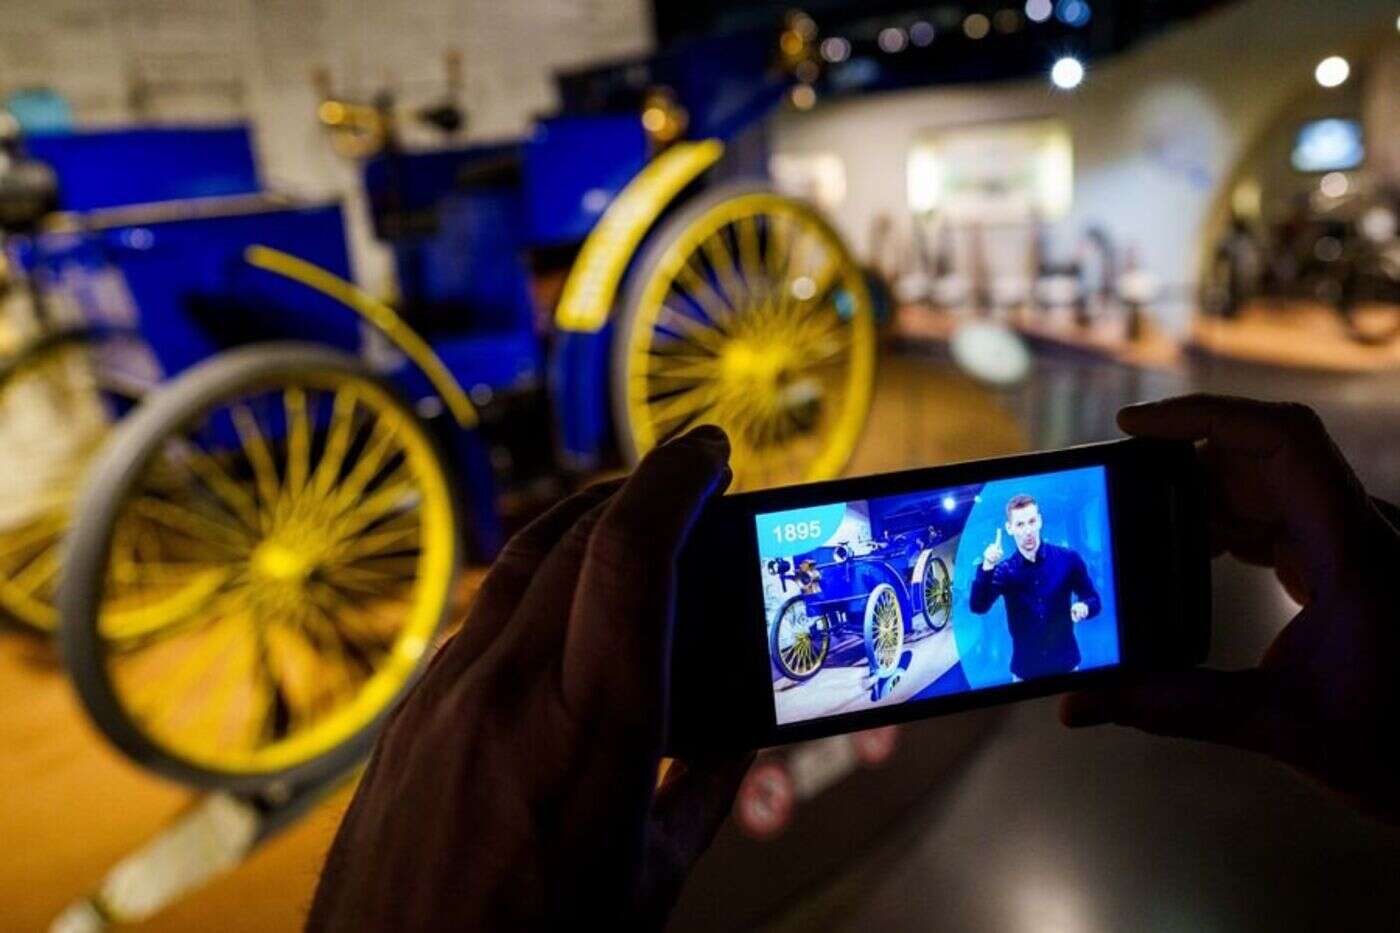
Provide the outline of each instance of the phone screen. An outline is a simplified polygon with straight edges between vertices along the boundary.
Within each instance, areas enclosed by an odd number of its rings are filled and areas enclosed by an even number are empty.
[[[1119,664],[1120,642],[1106,468],[1096,466],[860,500],[836,502],[754,516],[776,720],[781,725]]]

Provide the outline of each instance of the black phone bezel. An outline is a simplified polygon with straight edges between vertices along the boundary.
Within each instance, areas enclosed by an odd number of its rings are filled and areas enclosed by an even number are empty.
[[[1057,450],[731,495],[711,503],[697,523],[680,560],[669,711],[668,751],[681,756],[722,749],[767,747],[1107,683],[1135,671],[1193,666],[1204,660],[1209,641],[1209,555],[1194,447],[1190,443],[1127,439]],[[753,569],[759,566],[753,515],[822,503],[869,498],[1095,465],[1106,467],[1121,657],[1119,665],[781,725],[776,722],[762,593]],[[1155,529],[1152,535],[1132,534],[1138,528]]]

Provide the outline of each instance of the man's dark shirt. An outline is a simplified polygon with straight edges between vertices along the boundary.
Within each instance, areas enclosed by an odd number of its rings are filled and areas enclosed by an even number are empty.
[[[1081,557],[1072,550],[1042,541],[1034,561],[1028,561],[1018,549],[988,572],[979,561],[970,592],[970,609],[977,614],[988,612],[998,596],[1003,597],[1013,646],[1011,671],[1022,679],[1072,671],[1081,661],[1069,608],[1076,599],[1087,604],[1089,619],[1101,611],[1101,602]]]

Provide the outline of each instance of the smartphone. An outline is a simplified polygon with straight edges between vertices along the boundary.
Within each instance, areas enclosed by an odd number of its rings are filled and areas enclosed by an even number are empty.
[[[1210,638],[1209,556],[1201,486],[1193,445],[1130,439],[1061,450],[725,496],[706,506],[679,559],[667,750],[677,756],[770,746],[1100,684],[1141,671],[1190,667],[1204,661]]]

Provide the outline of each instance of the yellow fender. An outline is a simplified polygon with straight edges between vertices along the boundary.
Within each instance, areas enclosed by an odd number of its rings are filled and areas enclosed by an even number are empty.
[[[715,138],[700,141],[677,143],[666,149],[637,174],[609,205],[585,241],[565,283],[555,315],[555,323],[558,330],[588,333],[599,332],[607,321],[624,273],[645,235],[665,208],[687,185],[720,159],[724,144]]]
[[[245,251],[245,260],[254,267],[280,275],[320,292],[349,307],[382,333],[421,369],[459,425],[464,428],[474,428],[478,423],[477,413],[463,388],[427,342],[389,306],[355,285],[318,266],[283,251],[260,245],[251,245]]]

